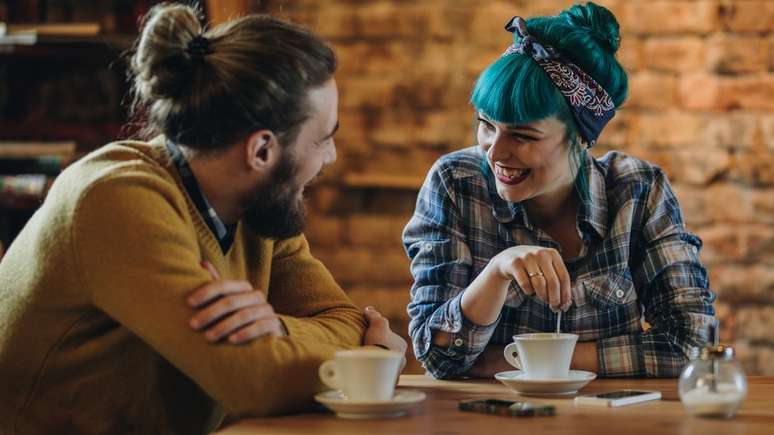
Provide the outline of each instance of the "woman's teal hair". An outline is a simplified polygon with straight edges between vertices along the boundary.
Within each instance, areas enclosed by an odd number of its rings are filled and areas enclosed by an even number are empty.
[[[585,199],[588,190],[586,177],[580,164],[583,153],[577,139],[577,128],[570,109],[563,96],[541,68],[530,56],[515,53],[500,58],[483,71],[476,82],[470,100],[475,109],[495,121],[507,124],[523,124],[554,116],[567,126],[567,134],[572,147],[573,166],[579,171],[576,179],[579,192]],[[526,20],[528,32],[542,43],[553,47],[591,76],[608,92],[616,107],[620,106],[627,96],[628,82],[626,72],[614,57],[620,43],[619,26],[614,15],[606,8],[590,2],[584,5],[575,5],[553,17],[534,17]]]

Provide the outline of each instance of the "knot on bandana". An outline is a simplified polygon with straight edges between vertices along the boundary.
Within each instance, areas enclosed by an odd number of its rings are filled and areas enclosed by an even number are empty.
[[[604,127],[615,114],[615,107],[607,91],[590,76],[573,63],[563,58],[557,50],[549,45],[540,42],[528,32],[526,22],[523,18],[515,16],[506,24],[505,29],[514,34],[514,43],[507,48],[502,55],[503,57],[515,54],[527,55],[535,60],[562,94],[570,107],[582,138],[589,148],[594,145]]]

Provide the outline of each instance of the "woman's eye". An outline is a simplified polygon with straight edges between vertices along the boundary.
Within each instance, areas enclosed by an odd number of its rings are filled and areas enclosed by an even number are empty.
[[[535,138],[519,134],[511,134],[511,137],[516,140],[520,142],[532,142],[538,140]]]
[[[485,121],[480,119],[480,123],[485,130],[490,131],[494,130],[494,126],[491,124]]]

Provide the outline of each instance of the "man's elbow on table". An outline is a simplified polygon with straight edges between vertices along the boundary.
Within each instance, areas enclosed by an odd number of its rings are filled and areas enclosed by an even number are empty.
[[[333,357],[334,352],[343,348],[337,346],[318,343],[303,342],[284,337],[265,337],[249,344],[256,347],[254,354],[260,355],[250,371],[237,373],[232,369],[227,372],[219,373],[214,381],[216,385],[213,397],[218,400],[229,415],[259,417],[305,411],[313,405],[313,396],[324,389],[318,377],[318,369],[321,363]]]
[[[265,416],[305,411],[314,405],[313,396],[324,389],[318,374],[318,368],[326,360],[333,358],[335,352],[349,348],[358,348],[360,343],[351,346],[325,343],[315,340],[293,338],[292,334],[288,337],[262,337],[249,344],[256,347],[252,353],[261,357],[254,364],[255,370],[249,373],[230,373],[223,378],[232,383],[232,388],[223,389],[220,401],[229,414],[240,416]],[[365,318],[368,324],[361,343],[367,346],[380,346],[405,355],[407,345],[404,339],[390,329],[388,320],[372,307],[366,307]]]

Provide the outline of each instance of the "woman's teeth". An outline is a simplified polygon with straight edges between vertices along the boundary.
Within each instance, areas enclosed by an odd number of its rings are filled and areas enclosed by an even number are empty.
[[[519,177],[525,175],[530,169],[511,168],[507,168],[496,166],[496,175],[503,175],[509,177]]]

